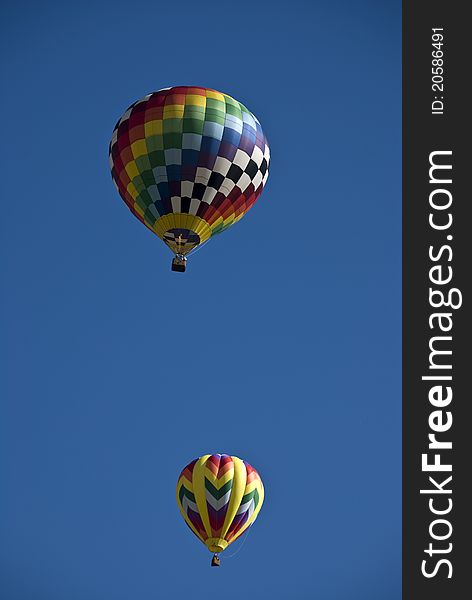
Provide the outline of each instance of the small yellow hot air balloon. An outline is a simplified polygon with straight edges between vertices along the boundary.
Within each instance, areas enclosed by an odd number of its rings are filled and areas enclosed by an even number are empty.
[[[189,463],[183,470],[178,480],[176,492],[177,503],[185,521],[192,531],[207,547],[213,553],[212,566],[220,566],[219,553],[223,551],[252,525],[258,515],[264,501],[264,489],[260,476],[251,465],[237,457],[224,454],[207,454]]]

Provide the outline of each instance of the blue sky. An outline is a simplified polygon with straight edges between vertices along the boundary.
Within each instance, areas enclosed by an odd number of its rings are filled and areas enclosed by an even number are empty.
[[[2,323],[0,437],[0,596],[8,600],[198,599],[221,593],[229,600],[251,594],[262,600],[399,600],[401,557],[401,383],[400,379],[401,283],[401,6],[399,2],[166,2],[2,3],[1,33],[3,214],[1,237]],[[110,179],[107,150],[114,123],[129,104],[150,91],[177,84],[210,86],[240,99],[259,118],[271,145],[271,172],[262,197],[242,221],[191,259],[186,275],[170,273],[170,251],[126,210]],[[259,471],[266,486],[266,502],[242,550],[219,569],[210,569],[210,552],[187,530],[173,499],[177,474],[192,458],[208,452],[225,452],[243,457]]]

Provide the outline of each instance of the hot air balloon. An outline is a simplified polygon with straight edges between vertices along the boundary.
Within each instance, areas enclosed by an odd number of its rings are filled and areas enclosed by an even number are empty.
[[[202,87],[182,86],[163,89],[147,95],[129,107],[115,126],[109,152],[112,177],[120,195],[133,214],[162,240],[173,251],[172,271],[185,271],[187,255],[215,235],[224,231],[242,218],[259,197],[267,180],[270,155],[267,141],[258,120],[246,107],[226,94]]]
[[[220,566],[219,553],[223,551],[251,526],[259,514],[264,498],[264,488],[260,477],[253,467],[238,457],[225,454],[207,454],[189,463],[180,474],[177,485],[176,498],[180,511],[188,526],[213,554],[212,566]]]

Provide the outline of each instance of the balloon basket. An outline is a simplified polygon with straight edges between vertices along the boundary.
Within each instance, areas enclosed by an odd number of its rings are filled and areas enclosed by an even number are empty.
[[[220,559],[215,553],[212,558],[211,565],[213,567],[219,567],[220,565]]]
[[[186,268],[186,258],[182,256],[176,256],[172,261],[171,270],[175,272],[185,272]]]

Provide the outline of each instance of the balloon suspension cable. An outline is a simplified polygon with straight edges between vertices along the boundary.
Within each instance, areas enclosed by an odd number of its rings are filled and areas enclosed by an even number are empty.
[[[192,256],[196,253],[202,248],[209,242],[211,238],[208,238],[207,240],[200,244],[190,251],[187,255],[188,257]]]
[[[249,535],[250,529],[251,531],[251,526],[250,526],[243,536],[243,539],[239,546],[232,554],[228,555],[225,554],[225,559],[228,559],[234,557],[240,552],[244,545]]]

